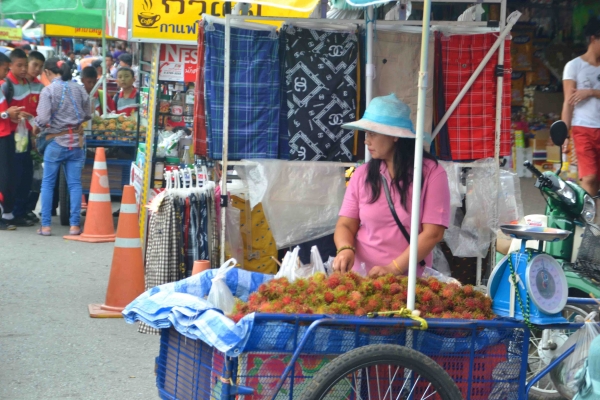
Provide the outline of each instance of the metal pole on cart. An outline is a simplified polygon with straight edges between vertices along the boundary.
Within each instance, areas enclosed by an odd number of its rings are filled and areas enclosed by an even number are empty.
[[[423,11],[420,68],[418,86],[418,96],[416,124],[416,136],[414,164],[413,185],[411,219],[411,236],[409,256],[408,285],[407,308],[411,310],[415,309],[415,299],[417,272],[418,254],[418,241],[420,218],[420,207],[423,152],[423,144],[426,104],[428,55],[430,27],[431,0],[424,0]]]
[[[495,133],[495,151],[494,155],[495,163],[495,177],[496,187],[500,190],[500,151],[501,129],[503,113],[503,75],[505,70],[504,65],[505,40],[502,40],[499,47],[497,71],[497,87]],[[506,23],[506,0],[501,0],[499,26],[500,30],[504,30]],[[482,260],[478,258],[476,274],[476,286],[481,285],[482,275]],[[496,248],[494,239],[492,241],[490,256],[490,265],[494,265]],[[496,202],[495,216],[496,220],[499,216],[498,202]]]
[[[366,82],[365,86],[366,102],[366,106],[368,106],[372,98],[373,88],[373,83],[375,76],[375,66],[373,63],[373,51],[374,17],[374,8],[372,5],[367,7],[365,14],[366,40],[366,68],[365,72]],[[368,162],[372,158],[365,143],[365,162]]]
[[[222,163],[221,192],[221,216],[220,265],[224,264],[225,260],[225,250],[226,234],[225,230],[226,222],[226,210],[228,205],[227,186],[228,143],[229,117],[230,77],[230,58],[231,22],[231,14],[226,14],[225,19],[224,58],[224,90],[223,113],[223,134]]]

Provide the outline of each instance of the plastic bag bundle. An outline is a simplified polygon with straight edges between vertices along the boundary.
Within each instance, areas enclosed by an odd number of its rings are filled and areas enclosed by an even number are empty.
[[[498,193],[498,205],[499,225],[510,224],[514,222],[519,221],[524,217],[523,205],[521,199],[520,179],[516,173],[501,169],[500,172],[500,189]]]
[[[300,263],[298,255],[301,247],[297,247],[291,252],[288,251],[285,255],[280,268],[279,272],[275,275],[275,279],[281,278],[283,277],[287,278],[290,282],[294,281],[295,277],[295,270],[299,267]]]
[[[432,277],[443,283],[450,284],[456,284],[460,286],[462,286],[462,284],[456,279],[449,276],[447,276],[439,272],[434,269],[429,267],[425,267],[423,271],[422,278],[427,278]]]
[[[26,152],[28,148],[29,138],[29,133],[27,128],[25,119],[20,119],[16,129],[14,139],[15,137],[15,153],[22,153]]]
[[[221,266],[212,280],[212,285],[208,295],[207,300],[217,308],[221,310],[226,314],[231,314],[234,308],[235,300],[233,295],[225,280],[227,275],[228,271],[235,267],[237,262],[235,259],[230,259]]]
[[[183,135],[183,132],[179,131],[175,132],[167,131],[159,132],[158,146],[156,151],[157,157],[165,157],[173,153],[176,157],[178,153],[178,144],[180,139]]]
[[[454,219],[451,219],[450,227],[445,232],[444,239],[451,250],[453,255],[459,257],[485,257],[493,237],[498,228],[497,200],[498,196],[498,186],[496,185],[495,164],[493,158],[475,161],[466,178],[466,196],[465,200],[466,214],[458,207],[455,212]]]
[[[451,272],[449,264],[439,244],[434,247],[433,252],[433,268],[440,273],[444,275],[449,277],[451,276]]]
[[[307,278],[312,276],[317,273],[322,273],[327,274],[326,270],[323,263],[322,258],[319,251],[317,246],[311,246],[311,252],[310,263],[305,265],[303,264],[300,268],[296,269],[294,275],[294,279],[299,278]]]

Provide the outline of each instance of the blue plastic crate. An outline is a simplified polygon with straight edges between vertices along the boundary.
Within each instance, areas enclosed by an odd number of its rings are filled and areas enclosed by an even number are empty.
[[[320,369],[337,356],[355,348],[371,344],[396,344],[411,347],[431,357],[449,373],[467,400],[488,400],[493,392],[497,399],[510,399],[524,392],[526,357],[528,346],[522,324],[500,321],[463,321],[431,320],[428,331],[414,331],[408,336],[403,321],[410,325],[410,320],[338,318],[334,325],[326,323],[311,331],[298,358],[277,392],[277,387],[286,366],[291,363],[292,356],[307,332],[311,317],[279,316],[258,314],[250,338],[238,357],[228,357],[201,341],[186,338],[173,328],[163,330],[157,372],[157,385],[162,399],[230,399],[232,393],[253,391],[253,395],[239,398],[256,400],[270,399],[277,393],[277,399],[297,399],[310,380]],[[323,317],[313,316],[313,321]]]

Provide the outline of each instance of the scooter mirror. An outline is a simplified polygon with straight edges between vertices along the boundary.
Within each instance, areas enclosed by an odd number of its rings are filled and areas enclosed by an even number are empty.
[[[566,140],[568,136],[568,129],[566,124],[563,120],[558,120],[551,125],[550,131],[550,135],[553,143],[558,146],[562,146]]]

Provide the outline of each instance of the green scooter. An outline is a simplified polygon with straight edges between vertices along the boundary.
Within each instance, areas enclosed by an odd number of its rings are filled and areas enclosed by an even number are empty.
[[[589,298],[591,294],[600,299],[600,227],[593,224],[596,212],[595,199],[576,183],[565,181],[559,175],[562,167],[556,172],[540,172],[531,162],[527,161],[523,164],[530,170],[537,179],[535,186],[539,189],[547,204],[545,214],[548,219],[547,226],[568,231],[572,233],[567,239],[558,242],[546,243],[544,252],[561,263],[565,272],[569,289],[569,297],[582,297]],[[528,378],[547,366],[561,346],[572,332],[563,330],[544,330],[540,333],[532,336],[530,347]],[[530,392],[529,399],[564,399],[554,387],[549,377],[544,377]],[[562,146],[568,135],[568,129],[564,121],[557,121],[550,128],[551,139],[555,145]],[[562,315],[570,322],[585,316],[591,311],[591,307],[566,305]]]

